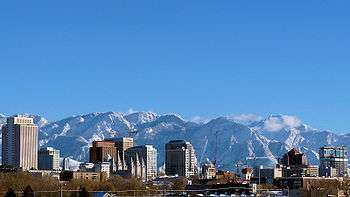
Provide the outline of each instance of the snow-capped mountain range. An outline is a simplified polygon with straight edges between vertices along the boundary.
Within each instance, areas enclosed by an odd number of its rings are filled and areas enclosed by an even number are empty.
[[[298,148],[307,155],[311,164],[318,165],[318,148],[324,145],[348,145],[350,141],[350,134],[336,134],[330,131],[322,131],[305,124],[295,116],[281,115],[274,115],[264,118],[253,115],[244,115],[229,117],[220,117],[204,122],[194,122],[186,120],[175,114],[157,114],[153,112],[137,112],[129,114],[118,112],[107,112],[103,113],[93,113],[69,117],[55,122],[50,122],[41,116],[31,115],[40,129],[40,146],[51,146],[61,151],[61,156],[65,157],[69,156],[80,161],[87,161],[89,147],[93,141],[112,137],[133,136],[136,144],[152,144],[157,148],[159,165],[164,162],[164,146],[169,140],[178,139],[184,139],[192,143],[196,151],[197,161],[204,162],[208,159],[213,160],[215,157],[219,166],[226,169],[233,169],[236,162],[240,161],[249,165],[255,165],[259,164],[270,165],[274,164],[285,152],[294,147]],[[6,116],[0,114],[0,124],[5,123]],[[256,158],[246,160],[246,157]]]

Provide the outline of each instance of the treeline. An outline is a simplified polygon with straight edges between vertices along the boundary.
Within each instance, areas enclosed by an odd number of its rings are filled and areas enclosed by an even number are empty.
[[[34,194],[38,194],[35,196],[49,196],[48,194],[51,192],[50,196],[59,196],[61,190],[66,193],[69,193],[69,190],[89,191],[114,191],[137,190],[158,189],[151,185],[148,186],[141,181],[133,178],[127,179],[118,176],[112,177],[106,181],[100,182],[93,181],[89,180],[80,180],[76,179],[69,182],[61,183],[56,178],[47,176],[45,177],[35,177],[28,173],[24,172],[10,172],[8,173],[0,173],[0,190],[1,196],[5,196],[13,193],[17,193],[17,196],[23,196],[23,192],[27,190],[32,190]],[[70,196],[81,196],[79,195],[67,195]],[[46,195],[39,195],[44,194]]]

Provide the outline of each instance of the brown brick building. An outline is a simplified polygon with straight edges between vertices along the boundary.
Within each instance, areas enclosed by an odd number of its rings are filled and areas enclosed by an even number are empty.
[[[117,150],[115,146],[115,142],[111,141],[95,141],[92,143],[92,147],[90,147],[90,162],[93,163],[103,162],[107,161],[112,158],[116,161],[117,161]]]

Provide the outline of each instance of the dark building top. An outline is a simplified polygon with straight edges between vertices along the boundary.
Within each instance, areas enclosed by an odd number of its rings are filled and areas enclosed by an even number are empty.
[[[306,166],[308,165],[308,161],[306,156],[305,154],[300,152],[298,149],[294,148],[287,152],[289,153],[284,154],[283,158],[281,160],[281,164],[284,166]]]
[[[172,140],[167,143],[186,143],[186,141],[184,140]]]
[[[320,158],[347,158],[347,147],[345,146],[324,146],[320,148],[319,153]]]

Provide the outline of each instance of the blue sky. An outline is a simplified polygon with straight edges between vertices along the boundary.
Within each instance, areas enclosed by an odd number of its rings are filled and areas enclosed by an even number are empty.
[[[350,1],[231,1],[161,1],[136,1],[130,0],[78,1],[13,1],[0,3],[1,42],[0,47],[0,81],[2,92],[0,96],[0,113],[9,114],[26,112],[40,114],[53,121],[70,115],[99,111],[126,111],[130,108],[137,110],[151,110],[162,113],[175,112],[187,118],[198,116],[209,118],[221,115],[252,113],[264,116],[270,114],[286,114],[295,115],[315,127],[343,132],[350,131],[350,79],[349,56],[350,36]]]

